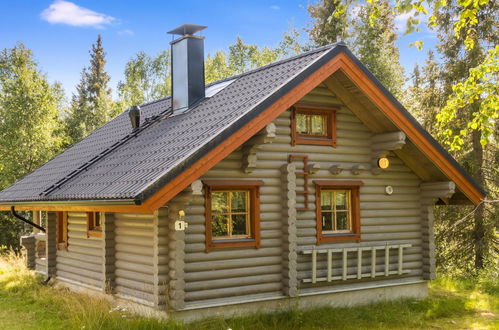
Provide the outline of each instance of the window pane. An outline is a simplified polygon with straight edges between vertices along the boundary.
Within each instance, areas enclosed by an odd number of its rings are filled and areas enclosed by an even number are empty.
[[[247,209],[246,200],[248,192],[242,191],[240,192],[233,192],[231,193],[232,205],[232,212],[247,212]]]
[[[100,213],[99,212],[95,212],[95,227],[100,227],[101,225],[100,217]]]
[[[348,212],[337,212],[336,215],[336,220],[337,230],[349,230]]]
[[[333,230],[332,219],[332,213],[330,212],[324,212],[326,213],[322,213],[322,230],[325,231],[331,231]]]
[[[321,209],[324,210],[331,210],[333,209],[332,204],[332,191],[321,191]]]
[[[307,129],[307,116],[303,114],[296,114],[296,129],[297,133],[302,134],[308,134]]]
[[[336,191],[335,193],[335,197],[336,209],[339,210],[347,210],[348,208],[348,203],[347,196],[348,192],[346,191]]]
[[[212,192],[211,197],[211,204],[212,212],[215,213],[224,213],[228,212],[227,206],[228,202],[228,193],[226,192]]]
[[[213,215],[212,218],[212,236],[215,237],[228,236],[228,219],[227,215]]]
[[[322,136],[326,135],[326,129],[325,125],[326,123],[326,119],[325,121],[326,116],[320,115],[313,115],[311,116],[312,126],[312,130],[311,134],[314,135]]]
[[[249,235],[246,224],[247,220],[247,215],[245,214],[239,214],[235,215],[232,215],[232,235]]]

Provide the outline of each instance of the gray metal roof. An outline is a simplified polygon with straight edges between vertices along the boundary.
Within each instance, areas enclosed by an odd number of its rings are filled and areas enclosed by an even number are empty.
[[[205,99],[187,112],[179,115],[172,116],[170,97],[142,105],[141,126],[146,122],[150,125],[131,136],[132,131],[130,121],[126,112],[120,115],[94,132],[90,135],[22,179],[0,192],[0,202],[47,201],[92,200],[114,200],[131,199],[143,201],[188,165],[189,161],[198,158],[212,146],[217,144],[242,125],[270,100],[269,96],[278,97],[291,80],[301,80],[300,75],[320,59],[340,46],[330,45],[219,82],[233,81],[211,97]],[[151,120],[146,118],[156,116]]]

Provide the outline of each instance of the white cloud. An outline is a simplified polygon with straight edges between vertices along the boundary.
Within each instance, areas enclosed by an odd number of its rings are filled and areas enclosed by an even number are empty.
[[[280,7],[276,5],[273,5],[269,7],[272,9],[275,10],[280,10]]]
[[[81,7],[72,2],[61,0],[56,0],[46,9],[41,14],[41,18],[52,24],[65,24],[73,26],[102,28],[104,25],[111,24],[115,19],[114,17],[99,13],[86,8]]]
[[[395,27],[399,34],[400,33],[404,33],[406,29],[407,22],[410,17],[414,16],[414,11],[410,11],[405,13],[397,15],[394,20],[395,24]]]
[[[117,35],[124,36],[134,36],[134,32],[132,30],[128,29],[123,29],[125,30],[121,30],[117,32],[119,34]]]

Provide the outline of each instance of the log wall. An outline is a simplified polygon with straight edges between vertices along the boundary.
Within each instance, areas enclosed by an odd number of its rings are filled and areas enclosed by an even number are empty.
[[[155,292],[157,289],[157,267],[154,262],[158,258],[155,252],[156,231],[154,226],[158,224],[157,214],[143,214],[115,213],[115,281],[116,285],[115,289],[116,295],[122,298],[129,299],[150,306],[154,306],[156,301]],[[166,245],[166,234],[163,238],[163,246]],[[162,278],[163,283],[167,278]]]
[[[57,256],[56,273],[58,279],[81,283],[87,286],[100,290],[106,285],[103,279],[103,266],[104,262],[103,253],[103,242],[102,238],[90,237],[87,236],[87,220],[85,212],[68,212],[68,246],[67,250],[57,250]]]
[[[371,133],[350,110],[343,106],[339,100],[322,85],[301,100],[309,104],[337,106],[337,147],[308,145],[291,146],[290,110],[275,119],[276,135],[272,143],[259,145],[256,154],[256,165],[248,174],[241,170],[244,160],[244,146],[234,152],[204,175],[201,179],[259,179],[265,181],[260,189],[261,248],[247,248],[218,249],[205,253],[205,235],[204,196],[194,196],[186,212],[189,225],[185,233],[185,306],[190,306],[276,296],[288,292],[295,282],[290,277],[294,269],[290,268],[289,260],[297,259],[296,268],[298,292],[321,291],[335,283],[303,284],[303,280],[311,275],[311,256],[300,254],[301,250],[313,248],[316,244],[315,188],[312,181],[319,179],[338,179],[363,180],[364,186],[360,189],[361,229],[361,243],[333,243],[320,245],[326,247],[361,246],[377,244],[397,244],[408,243],[413,245],[404,251],[404,268],[411,271],[406,277],[422,279],[420,179],[393,154],[389,154],[390,168],[377,176],[371,172]],[[286,198],[296,198],[296,208],[303,207],[303,196],[290,192],[289,176],[282,172],[289,154],[302,154],[308,156],[308,162],[320,167],[317,172],[309,176],[309,211],[296,211],[296,232],[290,231],[297,236],[290,241],[285,237],[290,232],[288,220],[284,221],[283,215],[295,215]],[[328,169],[335,164],[346,169],[335,176]],[[325,260],[318,258],[318,275],[326,271]],[[298,175],[296,179],[296,190],[302,190],[304,183],[302,177]],[[363,169],[355,176],[349,169],[357,164]],[[390,196],[385,194],[385,185],[393,185],[394,193]],[[303,166],[300,161],[295,161],[296,170],[301,170]],[[353,290],[359,281],[351,281]],[[381,268],[383,255],[380,251],[379,255]],[[352,259],[351,272],[357,262]],[[395,265],[396,255],[389,260]],[[291,250],[296,246],[296,258]],[[366,253],[366,268],[370,259]]]

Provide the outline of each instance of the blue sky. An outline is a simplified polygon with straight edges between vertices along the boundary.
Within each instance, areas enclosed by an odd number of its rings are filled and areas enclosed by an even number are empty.
[[[0,48],[12,47],[18,42],[22,42],[33,51],[41,69],[48,75],[50,81],[61,81],[68,95],[74,91],[74,87],[78,82],[82,68],[88,65],[89,59],[88,52],[98,33],[102,34],[104,47],[107,53],[107,70],[111,76],[111,86],[115,92],[117,82],[122,79],[125,63],[139,51],[155,54],[169,46],[170,36],[165,33],[183,23],[207,25],[208,29],[204,31],[206,53],[212,53],[219,49],[225,49],[240,35],[245,42],[266,46],[275,46],[287,30],[290,24],[299,29],[306,27],[310,21],[306,7],[310,0],[197,1],[125,0],[67,0],[2,0],[0,4]],[[426,51],[432,47],[436,40],[428,31],[420,34],[401,37],[399,41],[402,64],[408,73],[416,62],[423,64]],[[419,39],[425,40],[425,50],[421,52],[408,47],[409,43]],[[402,16],[396,19],[397,25],[403,26],[406,18]]]

